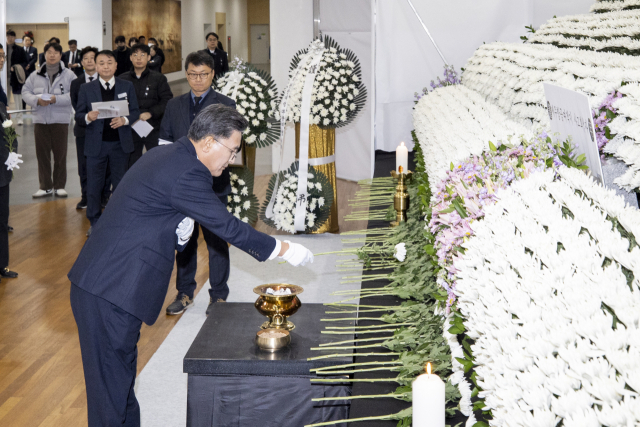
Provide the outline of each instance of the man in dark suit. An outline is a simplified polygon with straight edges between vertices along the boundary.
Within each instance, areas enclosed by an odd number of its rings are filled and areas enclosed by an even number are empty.
[[[119,76],[120,78],[131,82],[135,89],[140,111],[140,120],[145,121],[154,128],[147,136],[142,137],[134,130],[133,139],[135,149],[129,160],[129,168],[142,156],[144,146],[147,151],[158,146],[160,126],[168,102],[173,96],[166,77],[159,73],[151,70],[147,67],[150,57],[150,48],[146,45],[136,44],[131,49],[132,54],[130,58],[133,65],[132,70]]]
[[[127,173],[108,205],[100,221],[84,246],[68,276],[72,284],[70,294],[71,305],[78,329],[86,386],[89,427],[124,425],[140,426],[140,409],[134,393],[137,359],[137,343],[142,322],[151,325],[156,321],[164,301],[173,267],[173,252],[195,238],[191,233],[195,219],[222,238],[260,261],[281,257],[295,266],[313,261],[313,254],[301,245],[279,241],[254,229],[231,215],[212,190],[212,176],[220,175],[239,151],[242,134],[249,123],[232,108],[221,105],[211,105],[203,110],[192,123],[187,137],[180,138],[174,144],[157,148],[144,155]]]
[[[69,50],[63,54],[62,60],[66,67],[68,68],[76,74],[76,76],[80,76],[83,72],[83,68],[81,63],[82,59],[80,53],[77,48],[77,41],[72,39],[68,41]]]
[[[116,48],[113,52],[115,58],[117,63],[117,69],[114,76],[118,76],[131,70],[132,64],[130,59],[131,51],[126,45],[125,39],[126,38],[122,35],[115,37]]]
[[[205,39],[207,44],[207,48],[200,51],[208,54],[212,58],[214,62],[215,78],[219,78],[229,71],[228,59],[226,52],[218,48],[219,37],[216,33],[211,32],[206,35]]]
[[[23,48],[27,56],[28,62],[25,67],[25,71],[27,79],[35,70],[38,57],[38,52],[37,48],[33,47],[33,39],[28,35],[23,36]],[[24,108],[24,101],[23,106]]]
[[[134,88],[130,82],[114,77],[117,67],[113,51],[103,50],[96,55],[97,70],[99,75],[98,79],[80,86],[76,116],[76,120],[84,120],[87,124],[85,138],[85,153],[87,160],[87,216],[91,225],[86,235],[91,235],[92,229],[102,214],[101,197],[105,182],[107,165],[110,169],[113,192],[126,172],[130,153],[134,151],[131,126],[139,117],[139,110]],[[92,103],[114,101],[128,101],[129,115],[125,117],[117,117],[110,119],[98,119],[99,112],[92,109]]]
[[[190,53],[185,60],[185,68],[188,82],[191,88],[190,92],[173,99],[168,103],[160,129],[160,144],[171,143],[186,135],[192,122],[201,110],[212,104],[222,104],[235,107],[235,102],[213,90],[211,86],[214,75],[212,58],[204,52]],[[176,286],[178,293],[173,303],[168,306],[166,312],[170,315],[181,314],[192,302],[197,284],[195,278],[197,267],[197,240],[200,230],[196,223],[194,234],[195,238],[191,239],[185,250],[176,254],[177,271]],[[228,245],[225,241],[202,226],[203,236],[207,244],[209,254],[210,302],[207,315],[215,303],[226,301],[229,291],[227,283],[230,266]],[[217,177],[213,178],[213,190],[225,206],[231,190],[229,171],[225,170]]]
[[[8,88],[7,97],[13,97],[13,101],[9,109],[22,110],[22,98],[21,91],[26,78],[24,70],[28,62],[27,56],[23,48],[15,44],[16,34],[13,30],[6,31],[7,49],[6,57],[7,65],[7,80]],[[22,113],[17,113],[15,116],[18,125],[22,125]]]

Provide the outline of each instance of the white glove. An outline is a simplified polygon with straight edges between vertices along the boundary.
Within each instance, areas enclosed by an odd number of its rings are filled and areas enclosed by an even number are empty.
[[[285,240],[285,243],[289,243],[289,248],[284,254],[281,258],[288,262],[290,264],[294,266],[304,266],[307,262],[312,263],[314,259],[313,253],[308,249],[302,245]]]
[[[171,141],[166,140],[162,139],[159,139],[158,145],[166,145],[174,143]]]
[[[7,165],[7,170],[19,169],[19,164],[23,163],[23,160],[21,160],[22,154],[18,154],[14,152],[10,152],[6,161],[5,160],[5,165]]]
[[[189,240],[193,232],[194,228],[194,220],[189,217],[185,217],[178,226],[176,233],[178,237],[178,244],[182,246],[186,244]]]

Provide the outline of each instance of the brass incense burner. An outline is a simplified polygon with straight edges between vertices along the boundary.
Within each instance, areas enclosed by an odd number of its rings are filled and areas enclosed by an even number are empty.
[[[396,211],[396,221],[391,222],[391,226],[395,227],[406,221],[406,212],[409,207],[410,198],[407,192],[407,187],[405,183],[406,180],[411,180],[413,174],[410,170],[404,173],[401,165],[399,171],[400,172],[391,171],[391,176],[398,181],[398,185],[396,187],[396,192],[394,196],[394,208]]]
[[[299,286],[287,284],[265,284],[254,288],[253,292],[259,295],[254,305],[258,311],[269,319],[261,325],[262,330],[267,328],[293,330],[295,326],[288,318],[297,312],[301,305],[298,295],[303,292],[303,288]],[[276,291],[289,288],[292,294],[278,295],[273,295],[266,292],[270,288]]]

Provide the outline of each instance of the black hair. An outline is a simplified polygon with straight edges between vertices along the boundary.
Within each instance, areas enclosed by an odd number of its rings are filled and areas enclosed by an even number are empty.
[[[222,50],[224,53],[224,49],[222,44],[221,41],[218,41],[218,49]]]
[[[138,38],[134,37],[130,37],[128,41],[128,44],[130,47],[133,41],[134,46],[135,45],[139,43],[139,42]]]
[[[68,45],[76,45],[77,47],[77,40],[72,39],[68,41]]]
[[[3,45],[0,43],[0,49],[4,49]]]
[[[144,44],[140,44],[138,43],[131,47],[131,55],[138,51],[141,51],[149,55],[150,55],[150,48],[148,45]]]
[[[85,54],[92,52],[94,53],[94,62],[99,52],[98,49],[95,47],[87,46],[81,50],[80,54],[81,60],[83,60]]]
[[[115,38],[115,42],[116,44],[121,42],[124,43],[125,43],[125,37],[122,35],[120,35]]]
[[[151,50],[153,50],[157,55],[157,49],[155,45],[151,45],[153,46],[148,46],[149,48],[149,53],[151,56]]]
[[[60,44],[56,43],[49,43],[45,45],[44,50],[43,52],[46,53],[50,48],[54,48],[55,51],[62,53],[63,50]]]
[[[11,36],[16,37],[16,34],[14,30],[9,30],[6,32],[6,36]]]
[[[235,130],[241,133],[248,127],[249,123],[242,114],[239,113],[235,108],[221,104],[213,104],[204,108],[194,119],[189,129],[188,138],[194,142],[198,142],[211,135],[215,139],[226,139],[230,137]]]
[[[213,71],[215,68],[215,64],[212,57],[208,53],[202,52],[191,52],[185,60],[185,64],[184,69],[187,70],[189,65],[200,66],[204,65],[209,67]]]
[[[142,35],[138,37],[138,39],[143,38],[147,39],[146,38],[146,36]]]
[[[60,39],[56,37],[52,37],[49,39],[49,43],[55,42],[54,43],[60,44]]]
[[[97,57],[100,55],[104,55],[108,57],[114,58],[114,60],[116,59],[114,54],[113,51],[109,50],[103,50],[101,51],[100,51],[96,54],[95,59],[97,62]]]
[[[219,40],[219,36],[214,32],[209,32],[205,37],[205,41],[208,40],[209,36],[213,35],[214,36]]]
[[[147,39],[150,43],[150,41],[154,41],[157,46],[159,44],[157,40],[155,38],[151,37],[148,39]]]

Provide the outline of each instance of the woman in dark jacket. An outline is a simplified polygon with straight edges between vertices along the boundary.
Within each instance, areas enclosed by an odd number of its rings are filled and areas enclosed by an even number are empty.
[[[151,55],[150,53],[151,59],[148,64],[148,68],[153,71],[160,72],[161,74],[162,59],[157,53],[155,45],[150,47]]]

